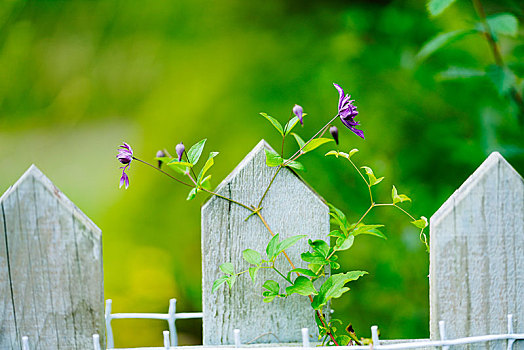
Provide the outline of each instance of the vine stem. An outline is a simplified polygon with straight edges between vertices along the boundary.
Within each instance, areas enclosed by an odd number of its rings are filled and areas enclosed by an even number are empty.
[[[176,181],[184,185],[189,187],[193,187],[192,185],[187,183],[183,181],[178,179],[170,174],[155,166],[147,162],[133,156],[132,158],[135,160],[145,164],[151,167],[167,176]]]
[[[505,68],[506,66],[500,52],[500,49],[492,34],[491,29],[487,21],[486,14],[484,10],[483,6],[480,0],[472,0],[473,5],[476,12],[481,21],[484,28],[484,35],[489,45],[493,55],[496,65],[500,67]],[[511,93],[510,95],[518,106],[520,110],[520,121],[521,125],[524,124],[524,101],[522,96],[517,89],[513,86],[511,89]]]

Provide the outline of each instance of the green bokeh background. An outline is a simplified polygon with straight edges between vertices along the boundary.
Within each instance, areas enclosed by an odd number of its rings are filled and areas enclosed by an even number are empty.
[[[200,206],[205,196],[186,203],[187,189],[137,163],[129,169],[131,185],[128,190],[118,189],[120,170],[115,158],[117,145],[126,140],[140,158],[151,160],[158,149],[165,147],[172,151],[181,140],[188,146],[207,136],[206,151],[220,151],[213,169],[213,185],[217,185],[262,137],[275,146],[281,142],[277,134],[258,113],[263,111],[285,121],[296,102],[309,114],[300,134],[306,139],[335,114],[339,95],[331,84],[336,81],[356,99],[366,140],[360,139],[340,125],[341,150],[360,149],[356,162],[372,167],[377,175],[387,177],[377,189],[378,200],[389,201],[392,184],[414,200],[406,205],[414,215],[430,217],[491,151],[499,150],[519,172],[524,173],[523,135],[508,101],[499,96],[488,80],[477,78],[470,81],[440,81],[434,76],[452,64],[480,68],[493,62],[488,46],[479,34],[450,45],[419,65],[414,56],[427,40],[439,32],[462,28],[476,21],[470,2],[460,1],[435,20],[428,17],[423,1],[239,1],[213,2],[197,0],[161,1],[5,1],[0,4],[0,188],[4,192],[33,162],[103,230],[105,297],[113,299],[113,312],[166,312],[169,298],[177,297],[179,311],[201,311]],[[374,211],[367,223],[386,223],[387,242],[373,237],[358,237],[353,248],[341,256],[344,268],[370,271],[346,296],[333,302],[335,316],[353,324],[359,334],[369,337],[369,326],[379,324],[382,338],[428,338],[428,257],[414,227],[398,212],[384,208]],[[327,146],[303,158],[306,179],[321,195],[356,220],[368,207],[367,190],[355,172],[339,160],[323,158]],[[113,321],[116,346],[161,346],[164,321]],[[500,39],[504,56],[516,71],[521,73],[524,51],[522,37]],[[180,343],[200,343],[201,325],[200,321],[179,321]],[[519,2],[484,2],[488,12],[512,11],[523,21]],[[285,146],[289,153],[295,150],[294,140]]]

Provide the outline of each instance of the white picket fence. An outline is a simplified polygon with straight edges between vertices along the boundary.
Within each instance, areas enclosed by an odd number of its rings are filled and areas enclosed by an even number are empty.
[[[309,347],[318,333],[307,301],[265,304],[260,301],[260,287],[239,283],[233,294],[226,287],[211,295],[210,284],[218,275],[217,261],[233,261],[240,267],[245,264],[235,252],[248,248],[264,251],[267,239],[257,234],[265,229],[256,217],[245,221],[246,212],[215,196],[202,207],[203,313],[176,313],[176,299],[171,299],[167,313],[112,313],[112,300],[107,300],[104,312],[101,230],[85,215],[35,167],[31,167],[0,199],[0,350],[69,349],[114,349],[112,320],[131,318],[160,319],[167,321],[167,330],[163,332],[164,348],[175,348],[177,344],[176,319],[203,318],[203,346],[186,348],[193,349],[247,346],[255,338],[259,349]],[[479,167],[430,219],[430,340],[379,340],[376,326],[371,327],[372,345],[351,347],[351,349],[447,349],[454,347],[524,350],[524,191],[524,180],[501,155],[495,152]],[[317,194],[289,169],[283,169],[268,192],[263,206],[268,225],[276,231],[290,235],[303,233],[314,239],[328,234],[329,228],[329,211]],[[254,203],[276,170],[265,165],[266,141],[261,141],[219,186],[216,191],[247,203]],[[298,262],[301,250],[308,249],[300,243],[288,251],[290,258]],[[287,315],[270,323],[268,314]],[[219,252],[207,242],[221,241]],[[260,334],[274,334],[272,339],[261,339]],[[222,226],[211,225],[218,221]]]

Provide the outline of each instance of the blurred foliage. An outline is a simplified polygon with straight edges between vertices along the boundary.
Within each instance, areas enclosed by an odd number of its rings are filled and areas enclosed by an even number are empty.
[[[225,177],[262,136],[274,145],[280,141],[258,113],[263,111],[285,120],[296,102],[309,114],[301,134],[306,138],[336,112],[338,96],[331,82],[337,82],[357,100],[365,142],[340,126],[341,150],[360,149],[355,162],[373,167],[377,175],[387,177],[378,188],[377,198],[389,199],[392,184],[413,199],[411,213],[430,217],[491,151],[499,150],[520,173],[524,173],[524,139],[507,99],[500,96],[488,80],[440,81],[437,74],[451,66],[483,67],[493,63],[488,46],[480,34],[465,37],[417,64],[416,54],[427,40],[442,32],[457,30],[477,21],[471,3],[459,0],[437,18],[429,18],[423,1],[280,1],[248,2],[237,0],[218,3],[196,0],[132,2],[124,1],[37,1],[5,0],[0,5],[0,185],[5,191],[33,162],[104,231],[105,297],[112,298],[115,312],[166,312],[170,297],[177,297],[179,311],[199,311],[201,306],[199,201],[185,202],[186,190],[136,163],[129,170],[131,185],[127,191],[117,189],[120,173],[115,157],[118,144],[125,139],[141,158],[152,160],[157,150],[166,146],[173,154],[176,143],[191,144],[207,136],[207,150],[221,151],[214,168],[213,185]],[[358,334],[369,337],[369,326],[379,324],[383,338],[428,337],[428,257],[415,229],[396,211],[378,209],[373,215],[380,215],[386,226],[387,241],[360,236],[351,250],[341,256],[344,268],[371,272],[354,285],[347,297],[334,301],[335,317],[352,322]],[[307,170],[303,177],[326,199],[357,219],[368,207],[366,190],[353,170],[334,159],[325,159],[321,150],[302,158]],[[164,324],[152,321],[114,321],[116,346],[161,346]],[[515,37],[499,38],[505,62],[517,72],[524,71],[522,31]],[[513,12],[522,24],[522,9],[517,1],[484,1],[487,13]],[[200,323],[181,321],[177,324],[183,344],[200,342]]]

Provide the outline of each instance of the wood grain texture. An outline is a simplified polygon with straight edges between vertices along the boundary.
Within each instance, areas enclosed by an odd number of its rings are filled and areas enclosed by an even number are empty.
[[[430,331],[431,339],[439,339],[438,322],[444,319],[448,338],[503,333],[507,332],[507,314],[514,314],[514,333],[524,333],[524,180],[499,153],[494,152],[486,160],[430,219]],[[470,346],[470,348],[505,348],[505,344],[498,343]],[[524,349],[524,342],[516,342],[513,349]]]
[[[309,304],[309,299],[295,294],[285,300],[277,299],[271,303],[263,303],[261,295],[263,290],[262,285],[266,279],[272,279],[280,283],[282,293],[286,285],[285,281],[273,272],[266,270],[259,271],[255,286],[247,274],[238,278],[232,291],[224,285],[214,295],[211,291],[214,280],[221,276],[218,266],[225,262],[233,262],[236,271],[244,271],[249,265],[242,259],[242,251],[248,248],[260,251],[265,258],[265,248],[271,237],[257,216],[252,216],[249,220],[244,221],[251,211],[217,197],[212,197],[202,208],[203,328],[203,341],[205,345],[233,344],[233,330],[237,328],[241,329],[241,341],[245,343],[264,333],[271,332],[277,336],[281,342],[290,342],[301,341],[301,328],[308,327],[311,331],[316,330],[313,312]],[[263,203],[261,212],[274,232],[280,234],[281,239],[303,233],[312,239],[326,239],[330,227],[329,220],[329,209],[322,199],[293,172],[284,167],[277,176]],[[256,206],[276,170],[266,166],[264,148],[271,148],[263,139],[218,187],[216,192],[245,204]],[[303,239],[287,251],[291,259],[298,268],[307,266],[300,258],[300,252],[308,250],[307,239]],[[275,266],[286,271],[290,269],[284,257],[280,255]],[[258,342],[276,342],[275,338],[271,336],[259,338]]]
[[[21,349],[21,336],[29,336],[30,349],[92,349],[92,334],[99,333],[101,340],[105,338],[103,295],[103,278],[101,232],[90,220],[33,165],[0,199],[0,290],[2,297],[0,301],[0,349]]]

